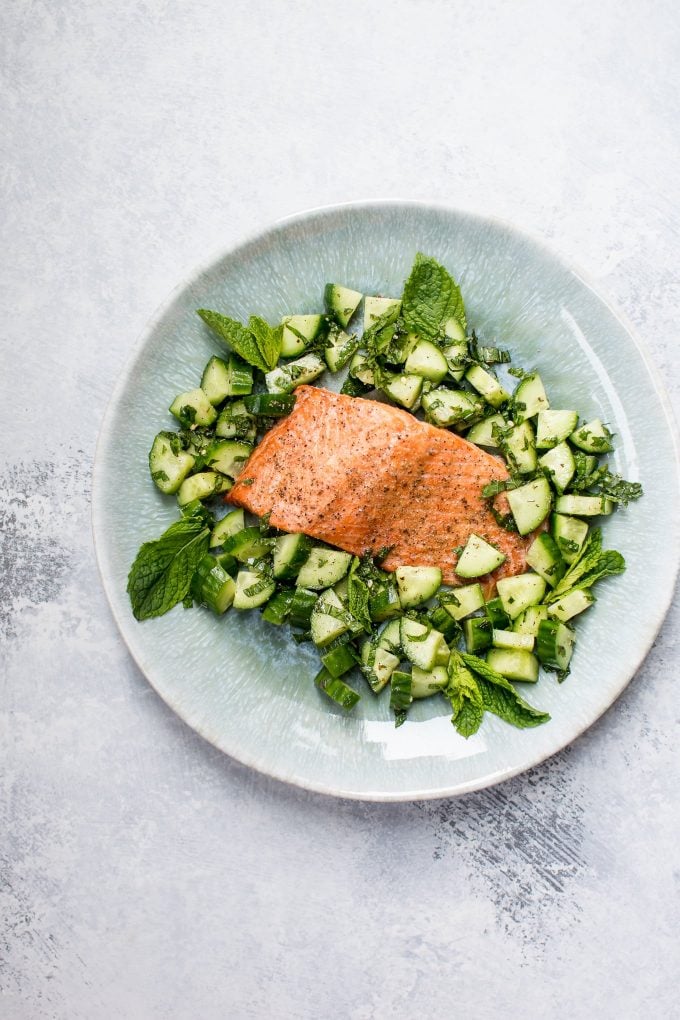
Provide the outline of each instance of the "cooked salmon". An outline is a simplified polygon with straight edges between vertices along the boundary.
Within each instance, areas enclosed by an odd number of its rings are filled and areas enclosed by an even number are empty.
[[[270,513],[270,525],[288,532],[301,532],[355,554],[391,548],[382,566],[389,571],[401,565],[440,566],[446,584],[468,583],[454,573],[459,551],[473,531],[506,553],[506,561],[485,581],[488,592],[498,578],[524,571],[529,540],[500,526],[481,495],[481,487],[490,481],[509,477],[503,462],[450,431],[422,422],[406,411],[376,401],[337,394],[319,387],[299,386],[293,411],[275,425],[255,448],[226,499],[260,516]],[[507,512],[507,502],[502,494],[495,505],[502,512]]]

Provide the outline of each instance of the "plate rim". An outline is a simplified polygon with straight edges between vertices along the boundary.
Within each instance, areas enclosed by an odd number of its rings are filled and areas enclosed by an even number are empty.
[[[204,724],[188,722],[176,700],[162,692],[127,639],[124,622],[116,609],[111,578],[107,577],[104,568],[104,502],[102,498],[105,444],[112,431],[108,427],[147,339],[182,292],[222,260],[261,240],[275,230],[303,223],[315,217],[331,216],[340,212],[363,212],[377,208],[409,208],[462,217],[493,225],[527,240],[584,285],[621,325],[629,336],[642,360],[652,382],[670,434],[677,484],[680,489],[680,434],[671,403],[654,360],[625,313],[600,291],[578,263],[568,261],[541,237],[507,219],[458,205],[420,199],[378,198],[327,204],[307,208],[279,218],[241,236],[183,272],[181,278],[146,321],[127,355],[101,417],[92,464],[91,527],[97,569],[110,610],[127,651],[146,681],[161,699],[190,729],[223,754],[271,779],[308,791],[338,798],[370,802],[409,802],[457,797],[496,785],[534,768],[571,745],[596,724],[628,687],[648,655],[663,625],[671,606],[680,571],[680,553],[676,560],[667,599],[647,642],[631,667],[627,679],[593,717],[547,753],[541,750],[521,764],[498,770],[485,776],[435,788],[392,791],[347,789],[339,785],[324,783],[296,773],[279,773],[242,749],[226,750]],[[675,520],[676,537],[680,537],[680,520]]]

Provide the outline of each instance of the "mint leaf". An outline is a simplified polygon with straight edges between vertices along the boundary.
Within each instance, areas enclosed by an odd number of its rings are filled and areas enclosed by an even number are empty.
[[[396,304],[385,311],[364,331],[360,344],[371,353],[376,354],[382,351],[390,342],[397,328],[397,323],[400,316],[400,306]]]
[[[250,331],[239,322],[217,312],[205,309],[198,309],[197,313],[208,326],[239,355],[249,364],[265,372],[269,370],[269,365],[262,355],[255,337]]]
[[[458,733],[466,738],[477,732],[482,721],[484,710],[482,695],[477,680],[466,666],[460,653],[454,649],[451,653],[448,666],[449,683],[444,692],[451,704],[453,710],[452,721]]]
[[[277,364],[281,351],[283,328],[282,324],[275,328],[271,327],[264,319],[258,316],[251,316],[248,323],[248,329],[254,338],[258,349],[263,360],[269,369],[273,369]]]
[[[162,615],[187,597],[192,576],[199,561],[207,553],[210,539],[210,529],[199,516],[189,516],[172,524],[158,540],[143,543],[129,572],[127,588],[135,618],[141,620]]]
[[[405,284],[402,305],[402,313],[407,331],[416,333],[421,337],[433,340],[440,336],[447,321],[452,318],[457,320],[465,330],[467,324],[463,301],[460,290],[448,271],[434,259],[417,253],[411,273]]]
[[[371,591],[369,583],[375,588],[376,579],[380,580],[381,574],[375,567],[369,553],[362,558],[357,557],[353,558],[348,577],[348,607],[351,614],[363,627],[367,633],[371,633],[373,625],[370,615],[369,606]]]
[[[534,708],[522,699],[510,682],[502,675],[489,667],[485,661],[473,655],[462,653],[461,656],[464,662],[476,675],[484,709],[490,711],[505,721],[519,728],[527,728],[534,727],[550,720],[550,715]]]
[[[578,558],[544,601],[548,603],[553,602],[575,588],[586,590],[592,587],[595,582],[607,576],[619,574],[625,571],[625,558],[618,552],[613,550],[601,551],[602,537],[601,529],[597,528],[590,533]]]

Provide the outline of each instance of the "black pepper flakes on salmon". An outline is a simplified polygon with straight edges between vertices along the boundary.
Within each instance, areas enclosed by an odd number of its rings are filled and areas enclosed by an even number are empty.
[[[295,408],[269,431],[247,461],[243,474],[253,483],[245,486],[238,478],[226,499],[259,515],[270,509],[270,526],[289,532],[301,532],[358,555],[368,548],[391,547],[381,567],[390,571],[401,565],[440,566],[445,583],[461,584],[455,573],[456,554],[451,550],[464,544],[473,531],[505,552],[506,562],[489,578],[488,591],[497,578],[523,572],[531,536],[524,538],[499,526],[480,492],[484,484],[509,477],[503,462],[451,432],[420,421],[408,412],[380,402],[338,394],[316,387],[302,386],[297,389]],[[508,513],[506,495],[500,494],[495,503],[497,510]]]

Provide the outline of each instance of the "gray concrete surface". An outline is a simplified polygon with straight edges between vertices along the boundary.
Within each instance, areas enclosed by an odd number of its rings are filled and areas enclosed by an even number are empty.
[[[677,404],[680,198],[680,16],[670,0],[446,3],[433,0],[358,2],[27,0],[0,9],[2,272],[0,659],[0,1016],[5,1020],[132,1018],[507,1018],[678,1017],[678,685],[680,612],[676,603],[645,665],[612,710],[570,749],[510,783],[460,800],[393,806],[339,802],[282,786],[240,766],[203,743],[159,701],[127,655],[108,611],[93,560],[89,520],[90,473],[98,427],[112,385],[146,319],[188,268],[252,229],[301,208],[355,198],[402,197],[433,199],[506,217],[544,238],[567,259],[581,265],[634,322]]]

